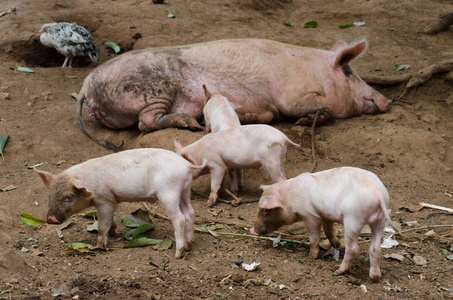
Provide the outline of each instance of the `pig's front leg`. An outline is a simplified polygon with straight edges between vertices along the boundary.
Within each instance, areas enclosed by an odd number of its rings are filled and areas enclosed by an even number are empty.
[[[309,258],[314,260],[318,257],[319,253],[319,246],[321,227],[321,221],[318,217],[312,216],[308,216],[304,218],[304,222],[307,229],[309,235],[310,249]]]
[[[298,101],[298,105],[292,108],[290,114],[299,118],[296,124],[307,125],[312,125],[314,121],[317,112],[319,112],[316,122],[316,124],[322,124],[327,120],[333,118],[333,108],[330,102],[324,97],[317,94],[312,93],[305,96]]]
[[[98,233],[97,246],[106,248],[108,244],[108,238],[107,234],[114,235],[116,225],[112,225],[113,221],[115,206],[112,202],[108,202],[101,205],[96,206],[98,213]]]
[[[238,172],[236,172],[240,169],[233,169],[229,168],[228,171],[229,178],[230,184],[230,191],[235,195],[239,194],[238,193],[239,187],[238,179],[239,180],[238,176]]]
[[[222,183],[222,182],[226,168],[221,166],[217,166],[213,168],[210,168],[211,180],[211,190],[209,198],[207,204],[210,208],[211,207],[216,203],[218,195],[218,191]]]
[[[142,110],[139,115],[139,127],[140,131],[145,132],[149,132],[153,131],[172,127],[177,128],[187,129],[194,130],[202,130],[203,128],[194,117],[184,113],[167,114],[169,113],[171,106],[170,108],[168,101],[153,100],[156,102],[149,105]]]
[[[193,226],[194,222],[194,215],[195,213],[190,201],[190,185],[188,185],[186,189],[182,192],[181,197],[181,201],[179,205],[181,211],[185,218],[185,226],[184,230],[185,240],[184,249],[187,251],[191,250],[194,237],[194,230]]]

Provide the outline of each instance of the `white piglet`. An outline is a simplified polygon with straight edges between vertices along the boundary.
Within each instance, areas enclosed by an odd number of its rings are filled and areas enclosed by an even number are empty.
[[[205,84],[203,86],[205,92],[206,100],[205,105],[203,109],[206,131],[208,133],[210,132],[215,133],[226,129],[230,129],[242,126],[241,125],[240,121],[233,107],[225,96],[218,94],[212,95]],[[237,194],[237,192],[243,188],[242,169],[230,168],[228,172],[230,183],[230,190],[233,194]]]
[[[193,177],[192,171],[205,166],[195,166],[172,151],[160,149],[134,149],[92,159],[72,167],[57,175],[35,169],[49,190],[49,206],[46,223],[59,224],[72,215],[94,205],[98,211],[99,231],[97,242],[98,246],[106,247],[108,243],[107,234],[114,235],[115,225],[113,221],[114,211],[118,203],[145,201],[153,203],[158,200],[162,202],[173,225],[176,241],[176,258],[182,258],[185,251],[190,250],[193,240],[194,232],[193,228],[194,212],[190,200],[190,190]]]
[[[310,248],[310,259],[318,258],[321,225],[332,247],[339,247],[340,243],[337,237],[333,226],[335,222],[342,223],[344,227],[345,253],[344,258],[339,268],[334,274],[338,275],[349,271],[353,259],[358,251],[358,237],[364,225],[369,224],[371,228],[371,237],[369,250],[370,268],[369,275],[372,281],[379,281],[381,274],[379,266],[380,243],[386,220],[395,230],[400,231],[392,223],[387,211],[389,203],[389,195],[386,188],[377,176],[373,173],[362,169],[350,167],[342,167],[314,173],[304,173],[294,178],[268,186],[262,186],[263,192],[259,202],[259,210],[257,219],[251,233],[255,235],[261,235],[269,233],[284,225],[288,225],[303,220],[309,234]]]
[[[175,142],[175,149],[177,153],[193,164],[199,165],[206,159],[206,168],[200,171],[194,171],[194,178],[209,173],[211,174],[211,190],[208,202],[208,206],[213,206],[217,200],[217,193],[223,179],[225,171],[229,168],[258,168],[262,166],[270,175],[274,182],[284,181],[286,179],[283,167],[283,160],[285,156],[287,143],[300,148],[300,145],[293,142],[284,134],[280,131],[270,126],[261,124],[259,125],[246,125],[209,134],[194,143],[183,148],[176,137]]]

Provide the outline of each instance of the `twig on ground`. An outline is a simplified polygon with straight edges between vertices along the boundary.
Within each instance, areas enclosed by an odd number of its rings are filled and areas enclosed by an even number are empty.
[[[449,227],[453,227],[453,224],[447,224],[443,225],[432,225],[423,227],[413,228],[401,231],[401,233],[404,233],[412,231],[420,230],[424,230],[434,228]]]
[[[394,85],[404,83],[408,81],[412,78],[412,74],[404,74],[402,75],[398,75],[386,77],[384,77],[373,75],[364,75],[360,77],[368,84],[375,85]]]
[[[439,206],[427,203],[421,202],[419,204],[420,206],[425,207],[441,210],[446,211],[452,213],[453,213],[453,209],[451,208]]]
[[[233,198],[233,201],[231,203],[232,206],[239,206],[242,201],[242,198],[239,198],[226,188],[225,187],[225,192]]]
[[[159,213],[154,210],[149,203],[144,202],[142,203],[145,209],[145,210],[149,211],[152,216],[155,217],[166,220],[171,220],[168,217]]]
[[[453,267],[449,268],[448,268],[441,271],[443,273],[453,270]]]
[[[400,100],[406,94],[408,90],[414,87],[421,85],[427,81],[433,76],[437,74],[447,72],[453,70],[453,60],[448,60],[436,63],[435,63],[427,67],[421,69],[414,75],[412,77],[406,85],[405,89],[399,97]]]
[[[315,115],[312,126],[311,130],[311,134],[312,156],[312,162],[313,160],[312,168],[310,172],[311,173],[313,173],[315,170],[317,165],[315,147],[315,137],[314,139],[315,133],[315,128],[317,120],[319,114],[319,110],[318,110]]]
[[[14,7],[10,9],[7,11],[3,11],[5,12],[0,13],[0,17],[2,17],[8,14],[12,14],[14,13],[15,15],[16,11],[16,8]]]
[[[447,30],[453,23],[453,13],[447,13],[439,16],[439,18],[431,23],[425,27],[424,32],[428,34],[434,34]]]

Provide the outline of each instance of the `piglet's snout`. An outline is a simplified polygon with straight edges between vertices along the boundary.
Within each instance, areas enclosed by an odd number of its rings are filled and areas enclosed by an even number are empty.
[[[255,228],[253,228],[250,230],[250,234],[252,235],[259,236],[259,235],[255,230]]]
[[[51,224],[61,224],[61,222],[54,216],[48,216],[46,222],[46,223]]]

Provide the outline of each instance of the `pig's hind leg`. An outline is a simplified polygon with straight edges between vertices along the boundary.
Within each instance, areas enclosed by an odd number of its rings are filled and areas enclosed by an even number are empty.
[[[181,211],[185,218],[185,226],[184,230],[185,238],[185,243],[184,247],[186,251],[192,250],[191,249],[194,238],[194,230],[193,226],[194,222],[194,210],[191,204],[190,199],[190,183],[188,188],[184,190],[181,194],[180,204],[179,206]]]
[[[328,221],[323,221],[323,226],[324,232],[326,235],[332,247],[337,248],[340,246],[340,242],[336,235],[334,227],[334,222]]]
[[[176,251],[175,258],[182,258],[184,254],[186,244],[185,239],[185,224],[186,222],[185,217],[180,207],[181,203],[180,204],[181,195],[180,191],[176,190],[168,190],[164,192],[159,194],[159,200],[164,206],[166,210],[167,214],[171,221],[173,226],[176,242]]]
[[[149,132],[153,131],[172,127],[174,128],[178,128],[194,130],[203,130],[203,128],[197,121],[193,116],[183,113],[179,113],[169,114],[170,107],[164,104],[165,101],[156,100],[153,105],[151,104],[142,110],[139,115],[139,127],[140,131],[145,132]]]
[[[358,242],[359,235],[362,229],[365,224],[363,224],[354,216],[346,216],[343,221],[344,228],[345,250],[345,254],[342,262],[339,268],[333,275],[339,275],[345,273],[349,271],[353,260],[357,254],[359,249]]]
[[[269,173],[274,183],[275,182],[281,182],[287,180],[283,168],[283,162],[286,152],[286,146],[283,146],[279,143],[276,142],[271,144],[268,148],[269,152],[265,155],[262,156],[262,165],[265,170]]]
[[[211,190],[209,198],[207,204],[210,208],[211,207],[217,202],[218,195],[218,191],[222,183],[223,178],[225,173],[227,169],[223,167],[215,167],[217,168],[212,168],[210,169],[211,179]]]
[[[384,228],[385,226],[385,218],[383,217],[370,224],[371,232],[371,237],[369,251],[370,266],[370,270],[369,274],[370,278],[373,282],[378,282],[381,277],[381,273],[379,265],[379,258],[381,250],[381,246],[380,246]]]

